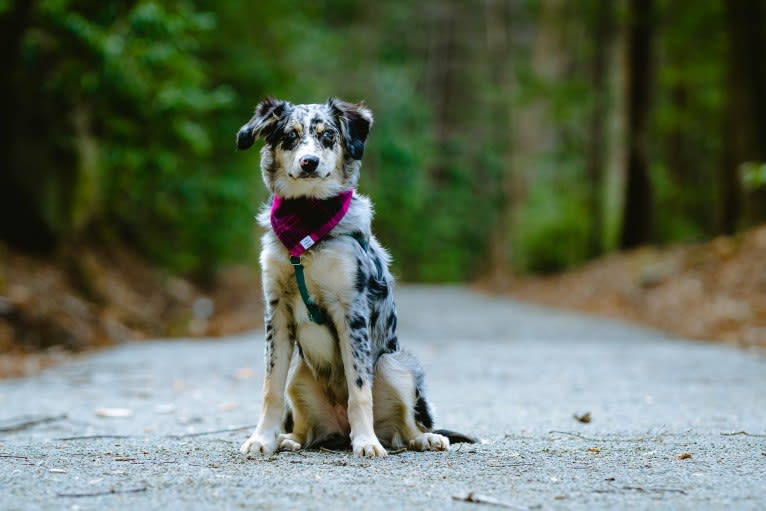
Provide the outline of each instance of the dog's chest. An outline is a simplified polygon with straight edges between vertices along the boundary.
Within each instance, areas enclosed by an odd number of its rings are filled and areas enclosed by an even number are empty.
[[[296,324],[296,337],[302,354],[312,368],[317,368],[334,365],[340,362],[341,358],[338,344],[327,325],[321,325],[314,323],[309,319],[307,310],[299,295],[294,304]],[[328,317],[327,321],[332,321]]]
[[[303,360],[312,372],[328,398],[335,403],[344,403],[347,398],[346,381],[339,342],[327,325],[320,325],[310,321],[305,307],[299,297],[294,306],[296,313],[296,340]]]

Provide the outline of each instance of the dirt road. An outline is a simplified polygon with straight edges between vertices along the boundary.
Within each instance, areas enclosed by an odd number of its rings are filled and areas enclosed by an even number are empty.
[[[613,321],[593,318],[482,296],[460,287],[402,287],[397,289],[401,343],[420,358],[427,371],[431,399],[437,410],[437,425],[480,436],[482,444],[458,446],[447,453],[398,453],[383,459],[358,459],[349,453],[319,452],[282,453],[262,460],[247,460],[237,451],[258,417],[263,363],[261,333],[212,341],[163,341],[129,344],[52,369],[36,377],[0,382],[0,510],[60,509],[381,509],[540,509],[766,509],[766,357],[718,345],[687,342]]]

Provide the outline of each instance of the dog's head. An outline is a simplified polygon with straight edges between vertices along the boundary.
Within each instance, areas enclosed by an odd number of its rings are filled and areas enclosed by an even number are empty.
[[[325,198],[331,197],[356,185],[365,144],[373,119],[371,111],[362,104],[352,104],[331,97],[325,104],[308,104],[294,105],[288,102],[268,97],[258,104],[253,117],[237,133],[237,147],[242,150],[251,147],[257,138],[262,138],[266,141],[261,153],[261,169],[264,181],[271,192],[286,198],[304,197]]]

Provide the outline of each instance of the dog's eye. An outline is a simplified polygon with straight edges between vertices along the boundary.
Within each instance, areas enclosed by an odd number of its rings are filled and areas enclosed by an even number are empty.
[[[285,134],[286,138],[289,142],[293,142],[298,139],[298,135],[296,131],[290,131]]]
[[[335,139],[335,134],[332,130],[327,130],[322,133],[322,134],[321,138],[324,143],[328,144],[332,143]]]

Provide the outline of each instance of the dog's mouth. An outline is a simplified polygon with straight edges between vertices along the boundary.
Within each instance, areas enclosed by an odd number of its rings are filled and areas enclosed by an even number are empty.
[[[325,178],[327,176],[322,176],[314,172],[303,171],[296,176],[290,176],[295,179],[302,180],[320,180]]]

